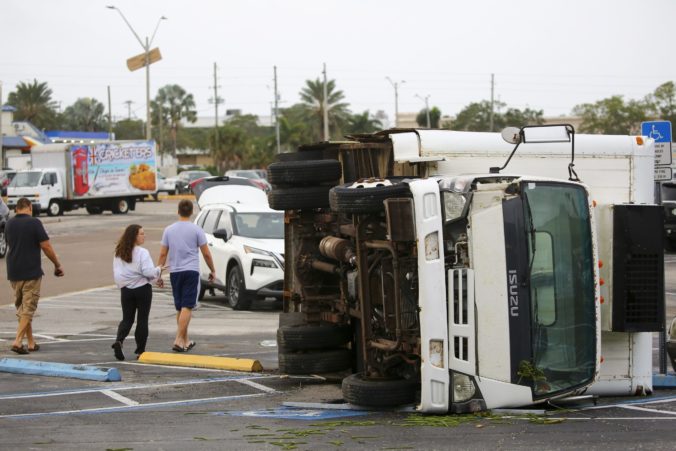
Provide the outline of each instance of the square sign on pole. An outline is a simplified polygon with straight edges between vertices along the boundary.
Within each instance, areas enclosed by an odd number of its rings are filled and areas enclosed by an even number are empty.
[[[653,121],[649,122],[643,122],[641,127],[642,135],[655,139],[655,165],[671,165],[672,161],[671,145],[672,138],[670,121]]]

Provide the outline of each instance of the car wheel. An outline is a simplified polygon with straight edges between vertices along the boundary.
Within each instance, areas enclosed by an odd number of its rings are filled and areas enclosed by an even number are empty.
[[[340,325],[328,323],[324,323],[316,325],[310,325],[306,324],[294,326],[288,326],[280,327],[277,331],[277,342],[279,350],[308,350],[328,348],[337,348],[349,342],[352,336],[351,328],[347,325]]]
[[[416,396],[417,384],[413,381],[402,379],[368,379],[363,376],[363,373],[355,373],[342,380],[342,391],[344,400],[351,404],[364,406],[377,407],[387,407],[413,403]]]
[[[269,204],[272,209],[279,210],[311,209],[316,208],[327,208],[329,205],[329,192],[330,186],[307,186],[303,187],[274,188],[268,195]]]
[[[367,213],[384,210],[384,201],[389,198],[402,197],[411,197],[411,193],[407,183],[403,183],[397,179],[391,179],[387,180],[379,179],[375,179],[361,183],[350,183],[337,186],[331,189],[329,196],[330,205],[332,210],[341,213]]]
[[[130,208],[129,202],[125,199],[118,199],[113,203],[112,208],[112,213],[115,214],[127,214]]]
[[[272,163],[268,168],[268,175],[270,184],[281,186],[281,185],[294,186],[321,183],[329,183],[333,185],[342,176],[341,163],[337,160],[328,160],[317,160],[295,161]]]
[[[5,256],[7,252],[7,248],[6,235],[4,229],[0,231],[0,258],[6,257]]]
[[[244,310],[248,309],[251,303],[251,300],[246,293],[243,275],[239,265],[233,265],[228,272],[227,281],[227,294],[229,306],[235,310]]]
[[[58,216],[63,214],[63,210],[60,202],[55,200],[51,200],[49,204],[47,212],[49,217],[50,216]]]
[[[280,373],[295,375],[304,374],[327,373],[345,370],[351,367],[351,352],[347,349],[334,349],[330,350],[307,352],[278,352],[278,365]]]

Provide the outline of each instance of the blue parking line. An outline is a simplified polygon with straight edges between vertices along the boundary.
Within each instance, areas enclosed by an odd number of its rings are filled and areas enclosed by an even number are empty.
[[[58,377],[71,378],[109,382],[121,381],[121,376],[117,368],[101,368],[82,364],[76,365],[72,364],[36,361],[11,358],[2,358],[0,361],[0,372],[6,372],[20,374],[27,374]]]

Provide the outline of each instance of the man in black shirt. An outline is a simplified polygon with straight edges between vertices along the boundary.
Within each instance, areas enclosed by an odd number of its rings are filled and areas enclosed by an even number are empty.
[[[41,279],[44,274],[41,267],[41,250],[51,260],[55,267],[54,276],[61,277],[64,273],[58,259],[50,243],[48,235],[39,219],[32,217],[32,203],[26,198],[20,198],[16,205],[16,215],[7,222],[5,229],[8,246],[7,263],[7,276],[12,288],[19,322],[15,339],[10,349],[17,354],[25,354],[39,350],[39,345],[35,343],[32,331],[32,319],[39,300]],[[28,348],[23,345],[24,335],[27,340]]]

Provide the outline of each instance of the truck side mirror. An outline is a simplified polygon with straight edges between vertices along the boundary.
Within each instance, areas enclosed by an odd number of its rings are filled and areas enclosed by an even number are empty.
[[[229,238],[229,234],[226,229],[218,229],[213,232],[214,237],[222,239],[225,242],[227,242]]]

